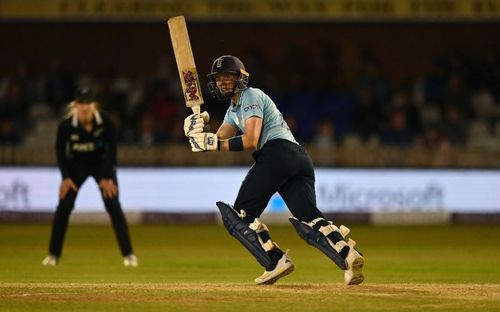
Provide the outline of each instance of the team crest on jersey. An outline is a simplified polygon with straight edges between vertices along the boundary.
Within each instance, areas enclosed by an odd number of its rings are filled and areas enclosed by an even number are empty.
[[[70,136],[70,140],[74,141],[78,141],[79,139],[79,135],[77,134],[73,134]]]
[[[95,130],[93,134],[94,137],[98,137],[103,131],[103,128],[99,128]]]

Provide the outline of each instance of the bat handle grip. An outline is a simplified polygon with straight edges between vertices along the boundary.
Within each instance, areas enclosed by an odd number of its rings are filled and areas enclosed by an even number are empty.
[[[195,105],[197,106],[192,106],[191,108],[194,114],[198,114],[199,116],[200,112],[200,105]]]

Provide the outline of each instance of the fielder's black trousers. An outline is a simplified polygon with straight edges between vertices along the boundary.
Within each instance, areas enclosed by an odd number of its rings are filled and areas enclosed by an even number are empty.
[[[309,222],[323,216],[316,206],[315,177],[312,161],[303,147],[283,139],[267,141],[263,148],[253,154],[255,162],[249,171],[241,185],[234,207],[237,211],[244,210],[246,214],[246,221],[251,222],[262,214],[272,196],[277,192],[281,195],[293,216],[301,221]]]
[[[59,257],[61,256],[63,244],[68,225],[69,218],[74,206],[75,201],[78,193],[70,189],[64,198],[60,199],[54,217],[52,225],[52,231],[50,240],[49,253]],[[118,199],[118,195],[112,198],[106,198],[101,194],[104,202],[105,208],[111,219],[112,224],[122,255],[125,256],[133,253],[126,219]],[[85,180],[91,175],[98,184],[101,178],[98,167],[88,166],[70,170],[70,177],[79,189]],[[118,185],[115,171],[112,178],[115,183],[118,187]]]

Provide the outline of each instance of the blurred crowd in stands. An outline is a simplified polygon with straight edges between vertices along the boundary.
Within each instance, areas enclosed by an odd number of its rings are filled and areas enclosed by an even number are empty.
[[[362,67],[355,80],[350,86],[339,86],[337,65],[327,50],[311,58],[293,54],[277,63],[253,51],[241,57],[250,73],[250,86],[262,89],[272,97],[300,142],[320,148],[349,145],[440,148],[444,146],[479,147],[500,149],[500,54],[492,53],[484,57],[475,57],[459,53],[452,53],[436,58],[430,71],[417,77],[407,77],[404,82],[394,83],[393,77],[388,76],[376,59],[368,56],[362,60]],[[19,64],[17,74],[0,75],[0,145],[23,145],[29,135],[47,128],[37,128],[37,123],[43,121],[55,124],[64,116],[64,110],[78,86],[89,85],[94,88],[104,109],[111,114],[117,126],[119,139],[122,144],[150,145],[184,143],[182,122],[189,112],[184,106],[174,60],[166,58],[159,62],[157,73],[148,77],[124,75],[95,76],[73,72],[58,61],[53,61],[50,72],[35,74],[28,64]],[[207,100],[204,108],[212,115],[212,129],[219,127],[228,104],[208,100],[208,92],[204,90]],[[55,134],[44,134],[53,139]]]

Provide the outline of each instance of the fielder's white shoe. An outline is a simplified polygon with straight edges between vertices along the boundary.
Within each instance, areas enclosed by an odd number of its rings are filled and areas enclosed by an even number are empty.
[[[58,262],[58,258],[54,255],[49,255],[45,257],[42,262],[42,265],[47,266],[56,266]]]
[[[364,279],[363,270],[364,263],[365,261],[363,257],[359,252],[354,249],[356,242],[349,238],[348,244],[351,248],[346,258],[346,262],[348,267],[345,271],[344,277],[345,285],[357,285],[362,283]]]
[[[125,267],[138,267],[138,261],[137,257],[133,254],[131,254],[129,255],[124,257],[123,259],[123,263]]]
[[[281,257],[276,266],[272,271],[266,271],[260,276],[255,279],[255,283],[258,285],[270,285],[275,283],[279,279],[291,273],[295,270],[295,266],[292,260],[288,254],[288,249],[285,254]]]

